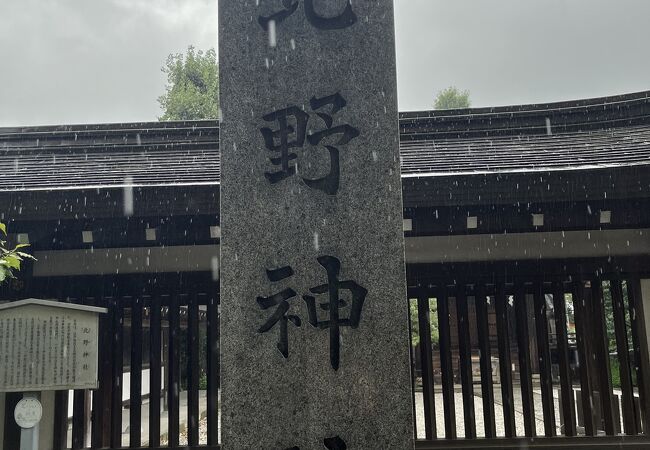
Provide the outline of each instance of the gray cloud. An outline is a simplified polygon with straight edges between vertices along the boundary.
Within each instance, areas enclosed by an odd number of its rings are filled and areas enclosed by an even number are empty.
[[[155,120],[159,112],[156,98],[162,93],[165,79],[160,69],[169,53],[182,51],[191,43],[200,48],[215,47],[217,42],[217,19],[216,2],[212,0],[63,0],[54,1],[34,0],[2,0],[0,7],[0,125],[77,123]]]
[[[474,106],[485,106],[556,101],[615,94],[650,89],[650,62],[649,58],[650,30],[646,20],[650,15],[650,3],[646,0],[423,0],[396,0],[396,21],[400,108],[405,111],[430,108],[436,91],[451,85],[470,90]]]
[[[648,49],[650,30],[646,23],[650,13],[650,2],[642,0],[395,0],[400,110],[430,109],[435,92],[449,85],[471,90],[474,106],[552,101],[606,95],[650,89]],[[217,46],[217,0],[1,0],[0,8],[0,126],[156,120],[159,110],[156,99],[162,92],[165,80],[160,69],[168,53],[182,51],[190,44],[203,49]]]

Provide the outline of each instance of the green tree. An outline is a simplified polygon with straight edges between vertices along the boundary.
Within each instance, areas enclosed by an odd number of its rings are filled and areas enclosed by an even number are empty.
[[[411,321],[411,343],[414,348],[420,343],[419,326],[417,300],[413,300],[409,300],[409,305]],[[437,348],[439,341],[439,330],[437,310],[437,303],[435,301],[430,301],[430,309],[429,313],[431,337],[432,345]]]
[[[169,55],[162,70],[167,76],[166,93],[157,99],[164,114],[158,119],[162,121],[175,120],[186,120],[217,119],[219,115],[219,81],[216,54],[215,49],[210,49],[205,52],[195,50],[194,46],[189,46],[185,55],[178,53]]]
[[[10,279],[15,278],[15,272],[20,270],[22,262],[26,259],[35,259],[34,257],[19,250],[28,246],[28,244],[19,244],[12,248],[8,248],[6,239],[7,233],[7,228],[5,224],[0,222],[0,285]]]
[[[456,87],[452,86],[439,92],[436,96],[434,103],[434,107],[436,110],[459,109],[467,108],[471,107],[470,94],[469,90],[459,91]]]

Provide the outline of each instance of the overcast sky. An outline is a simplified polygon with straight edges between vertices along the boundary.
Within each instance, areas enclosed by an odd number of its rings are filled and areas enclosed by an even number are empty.
[[[395,0],[400,110],[430,109],[436,92],[450,85],[470,90],[473,106],[485,106],[555,101],[616,94],[650,89],[650,0]],[[160,70],[168,53],[183,51],[189,44],[204,49],[217,46],[217,0],[0,0],[0,126],[139,121],[156,120],[160,112],[156,99],[163,92],[165,79]]]

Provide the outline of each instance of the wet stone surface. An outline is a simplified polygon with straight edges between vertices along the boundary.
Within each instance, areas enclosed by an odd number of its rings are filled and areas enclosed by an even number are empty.
[[[222,157],[221,212],[221,291],[222,437],[224,449],[329,449],[412,448],[412,427],[400,177],[399,168],[393,10],[392,0],[353,2],[334,0],[254,1],[220,2],[220,72],[222,117],[220,143]]]

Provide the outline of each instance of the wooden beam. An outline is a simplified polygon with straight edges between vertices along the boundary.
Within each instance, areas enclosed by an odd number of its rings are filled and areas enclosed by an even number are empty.
[[[530,356],[530,339],[528,327],[528,310],[526,294],[523,284],[519,283],[515,286],[514,308],[515,306],[517,336],[519,369],[523,414],[523,420],[526,437],[532,437],[536,435],[535,418],[535,413],[532,384],[532,372]]]
[[[476,427],[474,403],[474,397],[472,373],[471,348],[471,344],[469,326],[469,317],[467,296],[465,284],[457,283],[456,297],[459,343],[460,368],[462,389],[464,419],[465,427],[465,439],[472,439],[476,438]]]
[[[122,447],[122,417],[123,361],[123,306],[120,298],[112,298],[110,303],[113,310],[112,339],[112,386],[111,390],[112,394],[111,405],[111,447]]]
[[[195,291],[189,297],[188,313],[187,366],[187,375],[188,385],[187,389],[188,403],[188,445],[194,446],[199,444],[199,349],[199,311],[198,298]]]
[[[561,281],[557,281],[554,285],[553,299],[554,303],[554,312],[556,327],[557,348],[561,393],[561,398],[563,417],[563,429],[565,436],[576,436],[576,426],[575,407],[573,387],[570,365],[568,343],[565,292],[564,286]]]
[[[108,447],[110,440],[111,395],[111,367],[112,359],[108,357],[98,359],[98,381],[99,385],[98,390],[93,393],[92,400],[92,436],[91,440],[92,448],[99,448]],[[99,314],[99,349],[110,349],[112,336],[111,332],[112,316],[112,309],[109,308],[108,314]],[[96,303],[96,306],[105,306],[106,299],[102,296],[100,301]]]
[[[420,343],[420,355],[423,395],[424,413],[425,433],[426,439],[434,439],[436,435],[435,392],[434,391],[432,350],[430,317],[429,295],[427,291],[421,288],[417,292],[418,327]]]
[[[625,316],[625,307],[623,295],[622,284],[620,278],[610,280],[610,290],[612,298],[613,315],[620,374],[622,397],[622,405],[623,421],[625,434],[632,435],[637,434],[637,426],[636,409],[634,403],[634,389],[632,377],[632,369],[630,360],[627,328]]]
[[[627,286],[634,351],[635,364],[640,401],[640,408],[641,420],[644,434],[650,435],[650,400],[650,371],[650,355],[648,343],[648,331],[646,328],[646,319],[650,311],[645,307],[642,295],[641,281],[638,276],[630,277],[627,281]]]
[[[60,391],[56,391],[55,394],[53,441],[53,450],[63,450],[67,449],[68,417],[68,401],[69,391],[65,390]],[[5,433],[5,440],[7,439],[7,435]]]
[[[508,322],[508,301],[504,282],[497,283],[497,292],[495,300],[495,306],[497,318],[497,330],[499,357],[500,361],[499,367],[500,371],[501,391],[505,433],[506,437],[511,438],[516,436],[516,431],[514,411],[513,388],[512,378],[510,344],[510,336]]]
[[[496,437],[496,425],[494,405],[494,399],[491,358],[491,349],[488,319],[488,298],[485,294],[484,285],[476,285],[475,289],[476,293],[475,299],[480,357],[481,387],[483,406],[483,416],[485,435],[488,439]]]
[[[168,313],[169,324],[168,367],[167,375],[168,381],[168,440],[171,447],[179,445],[179,400],[180,378],[180,301],[178,293],[174,292],[170,297],[170,303]]]
[[[129,446],[138,448],[141,444],[141,421],[142,415],[141,411],[142,397],[142,342],[143,300],[141,294],[137,293],[131,299],[131,338],[130,361],[130,390],[129,413]]]
[[[160,433],[161,391],[161,357],[162,353],[161,340],[162,335],[161,324],[161,298],[157,295],[153,295],[150,309],[150,388],[149,411],[149,440],[150,446],[160,446]]]
[[[589,342],[593,337],[590,333],[590,328],[588,324],[589,319],[587,314],[586,295],[584,281],[578,278],[573,284],[573,303],[575,314],[577,347],[578,351],[580,380],[581,390],[580,392],[585,432],[586,436],[595,436],[596,432],[596,422],[593,394],[592,381],[590,371],[589,362],[591,358],[591,354]]]
[[[416,360],[415,349],[413,345],[413,327],[411,309],[411,301],[415,300],[417,303],[417,299],[412,299],[410,293],[412,292],[408,290],[407,297],[408,323],[409,349],[411,382],[412,403],[413,431],[415,439],[418,439],[417,414],[415,403],[416,403],[415,395],[416,385]]]
[[[73,406],[72,429],[72,449],[81,449],[85,447],[86,423],[86,396],[84,390],[73,390]]]
[[[218,293],[209,294],[207,300],[207,404],[207,445],[218,445],[218,420],[219,408],[218,401],[219,379],[219,338]]]
[[[549,342],[547,307],[543,283],[539,282],[534,285],[534,293],[535,325],[539,360],[540,374],[540,378],[545,436],[552,437],[556,435],[556,428],[554,408],[553,390],[551,368],[552,363]]]
[[[613,435],[617,433],[615,423],[620,422],[620,418],[615,415],[614,402],[609,355],[609,344],[605,318],[604,297],[603,293],[602,280],[599,278],[592,278],[591,284],[593,320],[591,321],[594,327],[594,346],[599,382],[599,391],[602,408],[601,410],[603,418],[605,431],[607,435]]]
[[[457,436],[456,425],[455,397],[454,386],[453,365],[451,351],[451,342],[449,300],[447,291],[444,287],[438,294],[437,302],[438,308],[439,344],[440,349],[442,386],[445,426],[445,439],[456,439]]]

